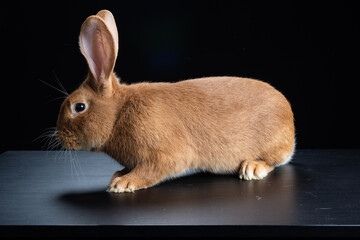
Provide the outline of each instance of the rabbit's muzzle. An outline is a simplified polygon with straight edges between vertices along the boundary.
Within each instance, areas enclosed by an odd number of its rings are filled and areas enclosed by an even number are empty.
[[[56,136],[59,141],[60,141],[61,145],[67,149],[68,150],[79,150],[81,149],[81,145],[79,141],[78,141],[76,137],[72,132],[67,129],[63,129],[61,130],[56,132]]]

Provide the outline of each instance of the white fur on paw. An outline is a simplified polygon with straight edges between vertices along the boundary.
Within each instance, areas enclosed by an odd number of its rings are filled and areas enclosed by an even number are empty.
[[[116,177],[111,181],[110,185],[107,190],[108,192],[117,193],[124,193],[133,192],[137,189],[133,182],[129,181],[126,177]]]
[[[261,162],[248,160],[246,160],[241,163],[239,174],[239,178],[245,180],[259,180],[267,176],[268,172],[266,168],[266,167],[263,166]]]
[[[118,193],[124,193],[128,192],[129,193],[133,193],[134,191],[134,189],[126,188],[109,188],[108,187],[107,192]]]

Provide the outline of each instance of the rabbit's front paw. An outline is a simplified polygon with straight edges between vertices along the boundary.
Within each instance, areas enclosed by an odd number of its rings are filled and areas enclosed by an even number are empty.
[[[246,160],[241,163],[240,167],[239,176],[240,179],[249,180],[258,180],[263,178],[266,177],[269,172],[273,170],[274,167],[267,164],[263,161],[261,160],[257,161],[251,160]]]
[[[125,175],[125,176],[120,177],[116,177],[113,179],[112,180],[109,187],[107,191],[110,192],[119,193],[130,192],[134,192],[134,191],[139,189],[146,188],[146,187],[141,179],[132,177],[129,177]]]

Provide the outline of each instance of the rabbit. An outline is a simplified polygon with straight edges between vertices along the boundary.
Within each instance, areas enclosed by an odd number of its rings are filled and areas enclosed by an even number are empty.
[[[79,38],[80,49],[87,62],[89,70],[88,75],[82,84],[63,101],[57,118],[56,137],[65,149],[104,152],[125,167],[114,173],[107,190],[116,193],[133,192],[140,189],[146,189],[161,182],[192,171],[201,171],[219,174],[237,174],[242,180],[255,180],[264,179],[275,167],[288,163],[293,155],[295,146],[295,132],[293,114],[290,104],[282,94],[269,84],[259,80],[228,76],[199,78],[170,83],[165,82],[128,84],[122,83],[113,70],[118,52],[118,34],[114,17],[110,11],[102,10],[95,15],[88,17],[82,25]]]

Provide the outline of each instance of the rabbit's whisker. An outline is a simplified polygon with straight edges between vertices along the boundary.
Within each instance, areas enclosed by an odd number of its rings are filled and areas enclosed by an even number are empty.
[[[59,99],[64,99],[68,96],[61,96],[59,97],[54,98],[50,100],[45,104],[48,104]]]
[[[57,82],[61,89],[61,91],[62,89],[64,93],[65,92],[68,97],[69,94],[67,90],[66,92],[66,90],[61,82],[57,76],[54,70],[53,69],[53,73],[55,77],[56,82]]]
[[[46,85],[64,94],[67,96],[69,95],[67,92],[56,87],[40,79],[37,79]]]

